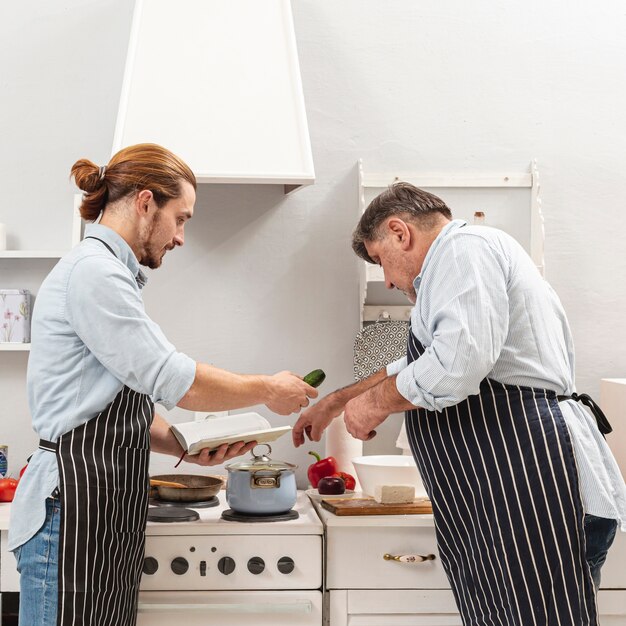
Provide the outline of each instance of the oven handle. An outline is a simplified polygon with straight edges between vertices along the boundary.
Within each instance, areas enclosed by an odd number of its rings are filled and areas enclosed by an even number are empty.
[[[289,603],[278,603],[274,602],[260,603],[256,602],[234,603],[164,603],[138,602],[138,612],[146,613],[151,612],[184,611],[194,612],[198,611],[215,613],[254,614],[310,614],[313,608],[311,601],[298,601]]]

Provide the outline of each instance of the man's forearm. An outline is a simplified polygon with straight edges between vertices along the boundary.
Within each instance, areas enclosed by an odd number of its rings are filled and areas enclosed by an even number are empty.
[[[343,406],[349,401],[382,383],[388,378],[385,367],[377,372],[360,381],[337,390],[330,394],[329,395],[338,406]]]
[[[411,410],[417,408],[403,396],[399,392],[396,385],[397,374],[386,378],[376,385],[370,388],[366,393],[367,400],[376,408],[389,414]]]
[[[256,405],[265,403],[267,399],[267,377],[262,375],[246,375],[234,373],[202,363],[197,363],[195,379],[191,387],[178,403],[179,407],[189,410],[212,410],[221,411]]]
[[[178,457],[182,456],[183,450],[171,430],[170,425],[163,417],[155,413],[155,415],[150,429],[151,441],[151,451]]]

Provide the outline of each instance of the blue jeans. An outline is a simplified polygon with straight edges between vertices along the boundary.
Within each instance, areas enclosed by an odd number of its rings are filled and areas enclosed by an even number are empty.
[[[60,499],[51,497],[46,500],[46,519],[41,529],[27,542],[14,551],[17,562],[17,569],[20,575],[19,626],[56,626],[57,620],[58,590],[58,564],[60,509]]]
[[[600,570],[606,559],[608,551],[614,540],[618,524],[616,520],[598,517],[586,514],[584,517],[586,560],[590,568],[596,590],[599,588],[601,579]]]

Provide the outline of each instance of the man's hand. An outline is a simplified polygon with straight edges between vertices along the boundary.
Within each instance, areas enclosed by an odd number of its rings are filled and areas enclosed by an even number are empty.
[[[294,446],[297,447],[305,443],[304,432],[311,441],[319,441],[324,431],[332,421],[336,417],[341,414],[344,405],[337,401],[333,393],[320,400],[317,404],[303,412],[292,429],[292,435]]]
[[[354,438],[366,441],[376,436],[376,428],[391,414],[396,412],[416,408],[396,390],[396,375],[385,378],[379,383],[369,388],[364,392],[347,402],[344,411],[344,419],[347,430]]]
[[[302,378],[288,371],[284,371],[271,376],[267,377],[268,399],[265,404],[271,411],[280,415],[288,415],[295,412],[299,412],[301,408],[308,406],[309,402],[309,398],[316,398],[318,394],[317,390],[303,381]]]
[[[205,448],[195,455],[186,455],[184,458],[185,462],[196,464],[203,466],[209,466],[218,465],[233,458],[244,454],[250,451],[253,447],[257,445],[256,441],[246,443],[240,441],[233,444],[222,444],[219,448],[212,450]]]
[[[371,395],[366,392],[348,402],[345,407],[344,412],[344,419],[347,431],[355,438],[366,442],[376,436],[376,429],[389,415],[387,410],[374,406],[368,396]]]

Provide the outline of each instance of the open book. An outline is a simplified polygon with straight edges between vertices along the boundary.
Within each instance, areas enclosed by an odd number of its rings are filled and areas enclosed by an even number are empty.
[[[291,426],[284,426],[272,428],[268,420],[256,413],[252,412],[221,417],[214,417],[208,416],[204,420],[172,424],[170,428],[185,451],[190,455],[198,454],[203,448],[214,449],[225,443],[231,444],[240,441],[248,442],[255,440],[259,443],[266,443],[275,440],[291,430]]]

